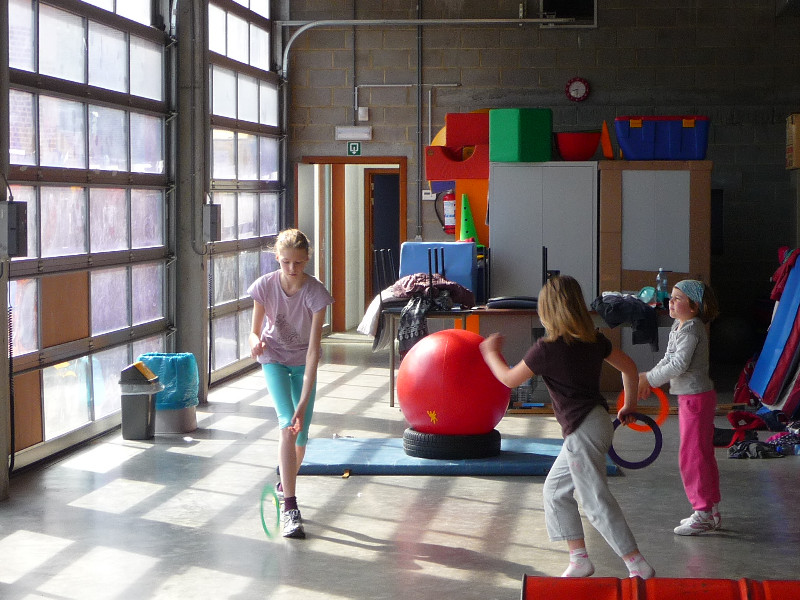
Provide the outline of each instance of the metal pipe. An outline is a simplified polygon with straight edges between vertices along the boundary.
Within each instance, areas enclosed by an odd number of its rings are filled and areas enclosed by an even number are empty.
[[[296,39],[304,33],[312,29],[322,27],[355,27],[359,26],[408,27],[437,26],[504,26],[534,24],[565,24],[575,20],[570,18],[526,18],[522,19],[355,19],[307,21],[275,21],[276,26],[283,30],[288,27],[299,27],[289,38],[283,50],[279,74],[281,89],[281,130],[283,134],[281,141],[280,159],[281,179],[283,186],[284,205],[286,198],[286,187],[288,167],[288,115],[289,93],[288,85],[289,71],[289,53]],[[417,189],[418,215],[421,215],[421,189]],[[417,148],[418,161],[421,165],[421,146]],[[418,110],[422,100],[420,93],[418,93]],[[421,226],[421,217],[419,216],[418,231]]]

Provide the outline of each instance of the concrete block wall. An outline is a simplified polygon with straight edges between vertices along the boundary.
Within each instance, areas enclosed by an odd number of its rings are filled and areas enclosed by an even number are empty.
[[[800,16],[777,13],[774,3],[751,0],[724,2],[717,0],[598,0],[597,29],[546,29],[535,26],[427,26],[422,28],[423,136],[424,143],[444,125],[445,113],[497,107],[542,106],[553,108],[555,130],[599,128],[605,119],[613,131],[614,118],[624,114],[699,114],[711,117],[708,159],[713,161],[712,187],[723,190],[724,252],[712,257],[712,278],[725,312],[748,317],[756,300],[768,296],[779,245],[796,246],[797,196],[789,172],[784,169],[785,117],[800,109]],[[369,107],[374,140],[363,145],[362,155],[402,155],[408,157],[408,235],[416,233],[418,185],[417,55],[418,31],[417,27],[361,27],[312,30],[297,41],[291,53],[289,153],[292,161],[304,155],[345,155],[344,142],[334,142],[334,126],[354,123],[354,85],[405,84],[409,87],[361,87],[358,104]],[[289,10],[291,19],[404,19],[417,17],[417,3],[410,0],[354,0],[334,2],[291,0]],[[423,3],[422,18],[516,18],[520,2],[443,0]],[[576,75],[588,79],[592,95],[582,103],[569,102],[564,93],[565,82]],[[442,234],[431,203],[422,203],[423,238],[441,240]],[[523,0],[530,17],[538,2]]]

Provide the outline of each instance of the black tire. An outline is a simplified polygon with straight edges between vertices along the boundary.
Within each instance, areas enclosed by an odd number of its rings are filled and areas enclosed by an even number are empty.
[[[403,434],[403,445],[405,453],[409,456],[419,458],[453,460],[485,458],[499,455],[501,451],[501,435],[495,428],[486,434],[466,435],[450,435],[422,433],[408,427]]]

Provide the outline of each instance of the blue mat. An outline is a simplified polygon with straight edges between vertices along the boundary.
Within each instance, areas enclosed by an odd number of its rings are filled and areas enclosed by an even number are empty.
[[[785,345],[790,335],[800,307],[800,268],[793,268],[790,272],[783,293],[776,309],[763,346],[758,358],[749,382],[749,387],[753,391],[768,404],[774,402],[774,398],[764,398],[764,394],[785,349]],[[785,350],[795,353],[797,348],[790,348]],[[786,377],[785,373],[780,375]]]
[[[318,438],[309,440],[304,460],[299,475],[342,475],[347,469],[354,475],[493,475],[497,476],[546,475],[560,450],[562,439],[501,439],[501,453],[495,457],[479,459],[447,460],[419,458],[408,456],[403,449],[403,440],[399,438],[357,438],[343,437],[334,439]],[[620,474],[619,467],[607,457],[607,474],[612,475]]]

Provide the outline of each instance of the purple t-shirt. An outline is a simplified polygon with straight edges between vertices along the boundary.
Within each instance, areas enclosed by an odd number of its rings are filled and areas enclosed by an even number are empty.
[[[260,277],[248,289],[248,294],[265,308],[265,319],[260,338],[266,342],[266,347],[258,359],[260,364],[277,363],[288,366],[297,366],[305,364],[309,341],[313,314],[333,303],[333,298],[322,283],[314,277],[307,274],[303,285],[298,292],[291,296],[286,295],[280,284],[280,271],[276,270]]]
[[[541,375],[549,391],[553,405],[553,410],[565,436],[575,431],[589,412],[599,405],[608,410],[608,405],[599,388],[602,363],[612,350],[611,342],[599,332],[596,342],[582,342],[577,340],[568,345],[561,337],[551,342],[540,340],[529,349],[523,360],[535,375]]]

